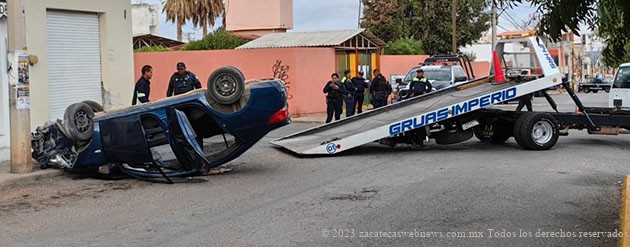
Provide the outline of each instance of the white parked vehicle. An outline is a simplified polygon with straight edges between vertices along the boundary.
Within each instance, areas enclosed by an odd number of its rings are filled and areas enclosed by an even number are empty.
[[[619,66],[614,77],[613,82],[612,88],[609,95],[609,107],[624,108],[630,108],[630,63],[624,63]]]

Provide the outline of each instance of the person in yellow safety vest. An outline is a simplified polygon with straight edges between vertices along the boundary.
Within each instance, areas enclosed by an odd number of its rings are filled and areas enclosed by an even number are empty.
[[[413,79],[410,86],[410,90],[413,94],[414,97],[417,96],[421,95],[425,93],[428,93],[432,91],[432,86],[428,79],[423,76],[424,74],[422,69],[418,69],[417,71],[416,69],[417,75],[417,76],[413,78]]]
[[[355,108],[354,105],[354,100],[356,89],[351,79],[350,70],[345,70],[344,72],[344,76],[341,80],[341,83],[345,86],[347,93],[343,95],[343,100],[346,106],[346,117],[350,117],[350,116],[354,115]]]

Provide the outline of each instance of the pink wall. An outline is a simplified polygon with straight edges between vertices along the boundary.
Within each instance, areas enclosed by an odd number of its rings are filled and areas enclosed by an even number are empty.
[[[380,62],[381,72],[389,79],[391,74],[405,74],[412,68],[422,63],[425,59],[429,57],[428,55],[380,55]],[[488,75],[490,63],[486,61],[480,61],[476,62],[471,63],[474,73],[476,77],[482,77]]]
[[[180,61],[186,63],[188,70],[196,74],[202,83],[202,87],[206,88],[207,80],[211,72],[222,66],[235,66],[244,73],[246,79],[261,78],[269,78],[273,76],[272,67],[278,60],[282,61],[282,65],[289,66],[287,82],[290,88],[289,93],[292,97],[289,101],[289,109],[291,113],[297,116],[301,115],[325,112],[326,108],[324,95],[322,91],[323,85],[329,80],[329,76],[335,69],[335,59],[334,48],[285,48],[281,49],[259,49],[237,50],[155,52],[134,53],[135,75],[136,79],[140,77],[140,70],[143,65],[148,64],[152,66],[154,71],[151,87],[151,101],[166,97],[168,81],[175,70],[176,63]]]
[[[400,74],[404,75],[413,67],[418,65],[424,61],[424,60],[430,56],[426,55],[380,55],[380,62],[381,72],[389,81],[390,75],[395,74]]]

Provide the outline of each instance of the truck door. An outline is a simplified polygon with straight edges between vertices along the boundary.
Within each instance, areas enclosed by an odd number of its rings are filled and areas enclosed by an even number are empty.
[[[615,107],[617,104],[625,108],[630,108],[630,64],[622,64],[618,69],[614,78],[612,88],[609,94],[609,107]]]

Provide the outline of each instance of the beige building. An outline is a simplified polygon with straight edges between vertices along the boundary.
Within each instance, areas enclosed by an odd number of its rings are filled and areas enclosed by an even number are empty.
[[[72,103],[88,100],[99,102],[107,109],[130,105],[133,88],[133,64],[131,10],[131,1],[127,0],[25,0],[24,18],[26,35],[26,45],[29,54],[35,55],[39,58],[39,62],[30,66],[30,94],[31,130],[49,120],[62,119],[66,107]],[[8,143],[7,131],[9,127],[4,124],[9,114],[6,107],[1,107],[0,112],[0,145]],[[0,99],[8,99],[8,89],[0,86]],[[6,77],[1,76],[3,86],[7,84]],[[6,31],[0,38],[6,39]],[[6,157],[0,150],[0,157]]]
[[[271,33],[285,32],[293,27],[293,0],[268,0],[264,1],[256,0],[228,0],[226,7],[226,30],[238,36],[245,37],[252,39]]]

